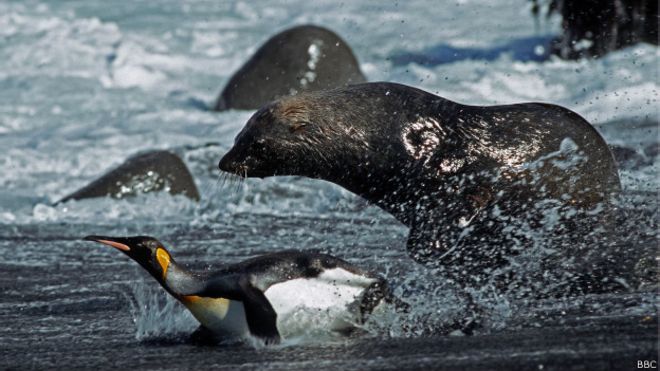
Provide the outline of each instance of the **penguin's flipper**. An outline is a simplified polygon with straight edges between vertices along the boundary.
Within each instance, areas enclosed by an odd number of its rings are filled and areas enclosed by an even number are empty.
[[[246,320],[251,334],[262,339],[267,344],[276,344],[280,342],[280,336],[276,324],[277,315],[270,303],[262,292],[251,285],[248,279],[242,279],[239,284],[242,290],[243,296],[243,305],[245,310]]]

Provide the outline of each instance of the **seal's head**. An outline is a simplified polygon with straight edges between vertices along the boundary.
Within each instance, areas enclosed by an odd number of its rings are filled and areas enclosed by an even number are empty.
[[[345,157],[351,153],[364,153],[364,151],[350,151],[351,146],[364,146],[364,133],[346,124],[349,120],[349,116],[337,114],[342,110],[333,109],[321,93],[308,93],[278,100],[258,110],[249,120],[243,129],[237,136],[233,147],[220,161],[219,168],[223,171],[246,177],[258,177],[300,175],[315,178],[327,177],[327,172],[348,161]]]

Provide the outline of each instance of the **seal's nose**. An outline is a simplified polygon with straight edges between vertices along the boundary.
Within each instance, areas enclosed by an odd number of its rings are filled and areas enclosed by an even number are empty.
[[[218,166],[221,171],[232,173],[235,173],[237,163],[236,158],[236,148],[232,146],[228,152],[224,154],[224,155],[219,162]]]
[[[251,156],[245,157],[241,150],[236,148],[237,147],[232,147],[222,158],[219,163],[218,166],[221,171],[227,172],[231,174],[237,175],[245,178],[248,177],[248,170],[249,168],[247,163],[251,160]]]
[[[244,166],[241,160],[237,159],[236,152],[233,147],[230,151],[223,156],[218,165],[219,169],[222,171],[234,174],[238,174],[243,175],[245,171]]]
[[[218,166],[221,171],[229,172],[233,172],[230,169],[230,163],[231,161],[227,158],[229,157],[225,155],[219,162]]]

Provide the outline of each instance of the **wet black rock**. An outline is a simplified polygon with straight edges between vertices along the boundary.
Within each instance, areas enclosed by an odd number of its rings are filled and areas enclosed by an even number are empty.
[[[361,71],[357,60],[348,44],[333,32],[325,28],[311,25],[305,25],[288,29],[275,35],[265,42],[247,62],[232,76],[217,100],[213,110],[220,111],[231,109],[256,109],[271,101],[283,96],[292,95],[302,91],[310,91],[334,88],[367,81]]]
[[[547,17],[557,12],[562,18],[562,33],[555,43],[553,52],[563,58],[568,59],[574,59],[586,57],[600,57],[612,51],[641,42],[645,42],[658,45],[658,0],[533,0],[533,13],[538,16],[541,4],[547,5]]]
[[[131,157],[118,167],[109,171],[96,180],[80,189],[61,199],[58,203],[75,200],[98,197],[110,197],[120,199],[146,193],[165,191],[173,195],[181,194],[194,200],[199,200],[200,196],[192,176],[183,161],[174,153],[162,150],[141,153]]]

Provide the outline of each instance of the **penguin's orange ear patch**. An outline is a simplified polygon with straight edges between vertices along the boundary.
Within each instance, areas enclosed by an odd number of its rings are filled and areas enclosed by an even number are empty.
[[[158,262],[161,267],[163,274],[163,279],[166,279],[168,267],[169,267],[170,261],[171,259],[169,254],[166,250],[162,248],[158,248],[156,251],[156,257]]]

